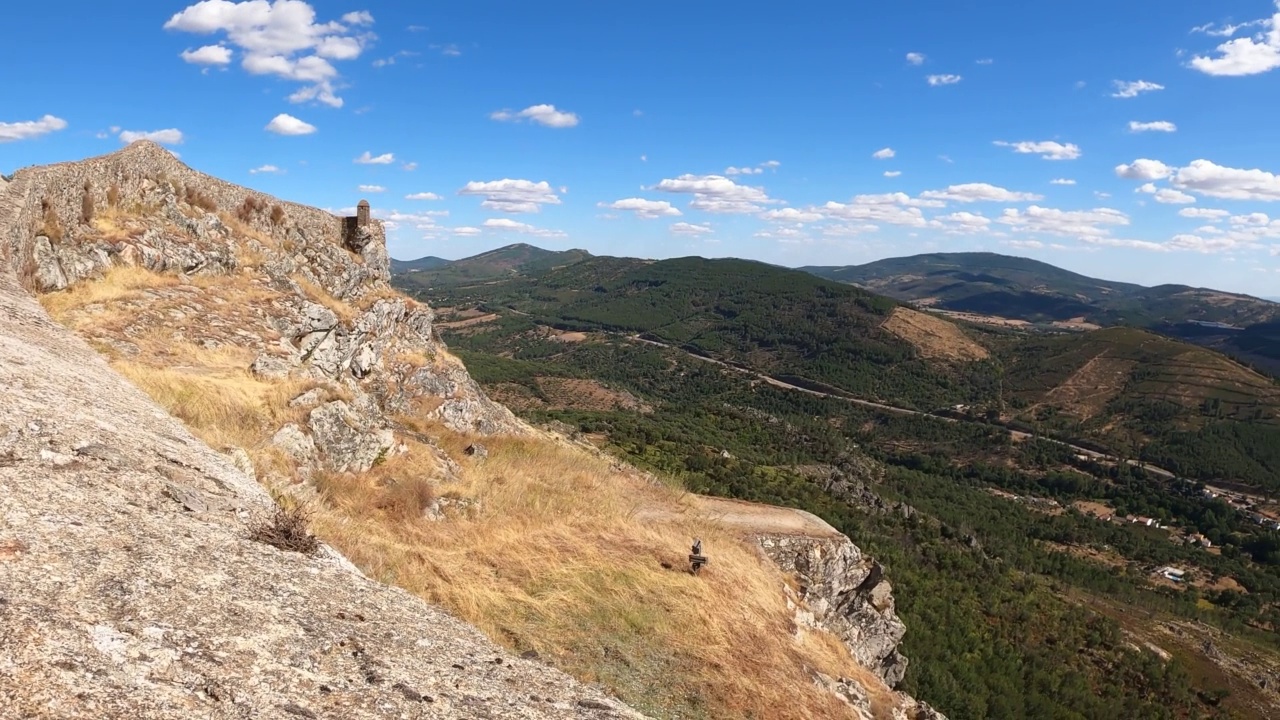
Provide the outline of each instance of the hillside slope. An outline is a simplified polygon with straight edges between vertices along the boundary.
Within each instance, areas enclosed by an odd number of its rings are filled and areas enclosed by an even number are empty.
[[[449,286],[510,278],[514,276],[533,276],[590,258],[590,254],[583,250],[550,251],[523,243],[517,243],[455,261],[432,262],[439,259],[430,257],[398,263],[393,260],[392,271],[398,275],[412,270],[421,273],[414,278],[415,282],[424,286]]]
[[[906,664],[895,650],[904,630],[882,598],[888,586],[865,581],[875,565],[844,539],[837,543],[846,562],[828,582],[849,591],[797,635],[793,623],[809,612],[804,599],[788,593],[788,573],[760,554],[768,533],[747,532],[683,510],[689,499],[649,477],[529,427],[489,400],[434,334],[434,311],[391,290],[381,226],[289,204],[199,174],[151,143],[140,143],[99,159],[21,171],[0,202],[16,221],[0,224],[5,265],[16,268],[52,317],[93,345],[111,365],[206,443],[225,453],[288,506],[308,508],[315,532],[371,577],[393,583],[458,615],[507,648],[604,687],[654,717],[938,717],[890,687]],[[503,717],[610,717],[609,702],[586,690],[539,690],[516,674],[503,677],[523,698],[491,713]],[[197,483],[183,468],[164,468],[173,487],[153,485],[139,505],[150,509],[166,491],[197,514],[225,510],[215,487]],[[491,683],[516,662],[479,650],[456,664]],[[367,644],[350,647],[368,685],[405,670],[364,650]],[[111,569],[167,588],[168,560],[130,566],[127,556]],[[691,537],[704,538],[714,565],[695,578],[684,570]],[[71,437],[44,456],[22,445],[22,461],[78,462]],[[91,585],[66,602],[110,603],[115,589]],[[340,620],[372,621],[355,601],[334,614]],[[468,700],[465,682],[451,695],[484,715],[483,702]],[[176,555],[206,547],[175,534]],[[16,518],[27,512],[23,493],[7,493]],[[12,545],[21,552],[46,540],[23,534]],[[310,606],[297,594],[284,603],[304,617]],[[406,681],[389,687],[408,699],[418,690]],[[832,540],[794,535],[801,549]],[[659,511],[667,521],[639,520],[641,508]],[[244,563],[244,587],[253,590],[254,563]],[[47,525],[53,535],[76,532],[60,520]],[[34,703],[28,686],[16,686],[10,695]],[[104,648],[133,647],[107,632]],[[190,566],[214,577],[230,575],[193,561]],[[227,532],[249,533],[241,518]],[[259,622],[285,639],[288,631]]]

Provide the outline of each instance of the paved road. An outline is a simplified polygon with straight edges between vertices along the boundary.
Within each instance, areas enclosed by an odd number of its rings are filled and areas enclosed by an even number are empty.
[[[964,422],[991,427],[1002,427],[973,420],[968,420],[900,407],[872,401],[833,394],[802,387],[782,381],[763,373],[730,364],[721,360],[696,354],[670,344],[642,338],[637,335],[621,336],[632,341],[664,348],[681,352],[691,358],[718,365],[733,371],[752,376],[773,386],[789,390],[842,401],[890,413],[925,416],[947,422]],[[1115,458],[1106,454],[1040,435],[1009,429],[1010,435],[1016,440],[1039,439],[1066,447],[1080,454],[1102,462],[1117,462]],[[1134,460],[1125,460],[1128,464],[1167,479],[1174,479],[1177,475],[1167,470]]]

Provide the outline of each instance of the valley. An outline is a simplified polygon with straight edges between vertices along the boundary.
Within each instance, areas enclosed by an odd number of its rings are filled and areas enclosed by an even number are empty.
[[[789,270],[726,263],[723,284],[718,260],[645,261],[595,258],[524,273],[517,268],[478,283],[439,282],[419,272],[393,281],[442,309],[442,335],[485,387],[552,399],[554,386],[571,377],[637,401],[631,408],[565,398],[525,406],[521,413],[701,492],[804,508],[878,551],[903,594],[898,607],[912,622],[905,644],[930,661],[907,671],[907,686],[927,701],[962,717],[1055,716],[1059,702],[1080,709],[1084,700],[996,690],[1003,678],[1065,673],[1124,696],[1142,684],[1140,670],[1117,672],[1129,662],[1170,659],[1181,668],[1170,680],[1196,697],[1175,716],[1218,712],[1254,716],[1277,700],[1255,681],[1277,669],[1272,631],[1280,617],[1280,545],[1254,515],[1275,512],[1273,470],[1260,468],[1238,499],[1210,498],[1200,483],[1109,440],[1124,426],[1136,440],[1158,416],[1151,403],[1168,403],[1176,433],[1256,426],[1248,412],[1273,406],[1273,384],[1221,356],[1135,329],[1029,335],[931,318],[929,323],[837,285],[795,284]],[[822,367],[824,352],[793,353],[786,343],[790,298],[811,294],[832,318],[871,307],[867,320],[839,325],[843,337],[866,338],[916,359],[883,365],[873,380]],[[1101,634],[1083,664],[1054,655],[1042,628],[1065,637],[1085,627]],[[978,678],[966,668],[976,627],[999,627],[986,660],[997,670]],[[1199,642],[1174,638],[1168,627],[1215,627],[1214,657]],[[1195,573],[1192,585],[1172,584],[1156,571],[1170,565]],[[802,318],[826,351],[821,321],[813,308]],[[1006,653],[1032,664],[1017,672],[989,659]],[[981,590],[955,583],[975,573],[987,578]],[[1076,509],[1091,504],[1109,509],[1111,520]],[[1092,435],[1089,423],[1104,418],[1119,424]],[[683,291],[685,273],[699,279],[702,290]],[[1218,464],[1204,476],[1238,477]],[[1019,617],[1038,618],[1036,632],[1020,625]],[[894,402],[891,389],[919,382]],[[1163,374],[1136,373],[1140,366],[1167,368]],[[750,291],[752,313],[737,300]],[[643,307],[623,317],[614,307]],[[1126,413],[1146,424],[1126,427]],[[1203,536],[1209,549],[1187,540]]]

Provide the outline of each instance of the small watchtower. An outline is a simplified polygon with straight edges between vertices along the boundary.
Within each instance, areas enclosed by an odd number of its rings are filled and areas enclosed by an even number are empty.
[[[357,204],[355,216],[347,216],[342,218],[343,242],[349,249],[358,252],[368,243],[369,234],[365,229],[370,225],[371,211],[370,203],[362,198]]]

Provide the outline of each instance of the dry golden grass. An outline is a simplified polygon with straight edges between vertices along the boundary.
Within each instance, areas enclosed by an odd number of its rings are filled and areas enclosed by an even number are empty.
[[[359,313],[355,307],[334,297],[322,287],[299,275],[295,275],[291,277],[302,290],[305,296],[313,302],[323,305],[334,313],[342,323],[351,324],[357,318]]]
[[[632,705],[658,718],[852,718],[849,707],[814,683],[812,673],[859,679],[870,690],[877,717],[887,717],[897,697],[855,661],[837,639],[822,633],[797,632],[783,592],[785,579],[753,544],[714,522],[671,513],[670,521],[637,517],[642,508],[682,506],[682,493],[612,471],[608,460],[546,439],[482,438],[490,453],[486,461],[463,460],[463,477],[443,486],[441,451],[456,459],[475,438],[453,432],[418,415],[396,418],[408,452],[391,455],[364,474],[315,472],[312,477],[321,498],[313,507],[312,530],[372,576],[401,586],[452,611],[514,651],[536,650],[544,659],[582,679],[604,683]],[[247,373],[248,350],[226,345],[212,349],[173,340],[166,327],[132,335],[138,356],[112,360],[116,368],[214,448],[243,447],[269,482],[297,480],[295,463],[269,442],[276,429],[289,422],[302,422],[309,408],[288,408],[289,400],[317,384],[307,381],[262,381]],[[178,281],[133,268],[116,268],[103,279],[43,298],[55,318],[91,303],[131,297],[144,289],[174,284]],[[422,511],[437,497],[464,498],[471,506],[434,523]],[[702,538],[712,563],[696,578],[687,572],[687,552],[693,537]],[[245,276],[212,279],[202,293],[229,293]],[[400,359],[417,366],[437,366],[457,360],[443,354]]]

